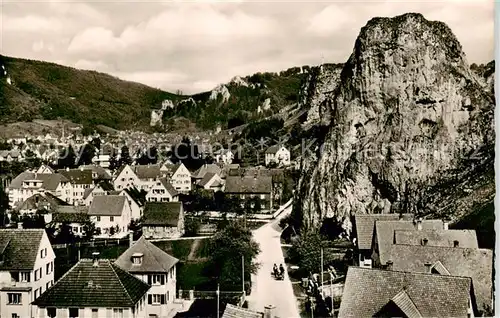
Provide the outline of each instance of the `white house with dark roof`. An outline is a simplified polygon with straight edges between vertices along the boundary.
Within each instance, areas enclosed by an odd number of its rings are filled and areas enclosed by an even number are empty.
[[[177,238],[183,236],[185,231],[184,226],[184,212],[182,202],[147,202],[144,211],[142,224],[142,228],[144,237],[157,239],[166,238]]]
[[[139,217],[142,217],[144,208],[143,204],[136,199],[131,196],[127,189],[119,191],[112,191],[108,194],[113,195],[121,195],[127,198],[127,200],[130,206],[132,215],[132,219],[137,220],[141,218]]]
[[[184,193],[191,191],[191,187],[192,183],[191,178],[191,173],[182,162],[174,165],[164,165],[168,170],[167,178],[177,192]]]
[[[69,203],[77,205],[84,205],[84,200],[83,200],[86,189],[94,187],[93,179],[91,170],[85,170],[82,168],[78,169],[72,169],[60,170],[59,173],[63,175],[71,183],[72,189]]]
[[[262,213],[263,212],[270,212],[273,207],[273,186],[272,177],[267,175],[257,175],[253,176],[227,176],[226,178],[224,191],[227,195],[237,197],[243,201],[254,198],[259,198]]]
[[[102,196],[95,196],[89,208],[89,212],[90,220],[93,221],[96,227],[100,231],[102,236],[111,236],[114,231],[114,236],[120,237],[125,236],[128,232],[128,227],[132,218],[132,213],[130,205],[126,197],[122,195],[104,195]]]
[[[7,190],[11,207],[17,202],[21,202],[37,193],[45,192],[49,192],[61,199],[72,204],[72,186],[69,180],[64,176],[58,173],[49,173],[41,174],[29,172],[23,172],[12,180]]]
[[[156,183],[149,191],[146,195],[146,200],[149,202],[173,202],[178,201],[179,197],[178,198],[178,193],[167,179],[168,178],[160,178]]]
[[[234,158],[234,153],[229,149],[220,149],[214,152],[215,158],[214,158],[217,163],[224,164],[224,165],[231,164]]]
[[[121,167],[118,171],[113,183],[116,190],[121,190],[135,187],[140,190],[148,191],[155,185],[159,178],[166,177],[168,173],[162,165],[126,165]]]
[[[215,164],[204,164],[197,170],[193,173],[192,174],[193,183],[198,184],[205,176],[208,173],[218,174],[220,177],[222,173],[222,169],[219,165]]]
[[[0,229],[0,312],[3,317],[29,318],[36,317],[36,309],[30,304],[35,300],[44,292],[54,284],[54,265],[55,255],[46,233],[44,229]]]
[[[290,151],[284,146],[282,145],[276,145],[268,148],[265,153],[265,165],[267,166],[271,164],[272,163],[276,163],[277,165],[281,165],[286,166],[290,165],[291,161]]]
[[[145,316],[153,318],[167,317],[173,306],[173,302],[176,296],[176,265],[179,260],[163,251],[152,243],[146,240],[143,236],[125,251],[115,262],[116,265],[151,286],[148,292]]]
[[[98,255],[94,255],[94,259],[82,259],[65,274],[48,290],[41,295],[34,303],[36,307],[36,318],[70,317],[93,318],[145,318],[147,295],[150,285],[133,276],[116,265],[109,260],[98,259]]]
[[[34,172],[41,174],[46,173],[46,174],[55,173],[55,170],[50,167],[50,166],[43,164]]]
[[[95,185],[95,187],[85,189],[83,199],[83,204],[87,206],[90,206],[94,197],[100,195],[106,195],[110,194],[111,191],[114,191],[112,184],[107,181],[102,181]]]

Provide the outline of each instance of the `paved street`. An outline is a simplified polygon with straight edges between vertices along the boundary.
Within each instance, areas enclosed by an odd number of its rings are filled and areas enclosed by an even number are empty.
[[[293,292],[291,283],[287,274],[283,281],[275,280],[273,275],[271,275],[273,264],[275,263],[279,266],[280,262],[284,264],[284,258],[281,250],[279,220],[280,219],[291,212],[291,205],[277,219],[254,231],[254,239],[260,244],[261,252],[258,256],[256,261],[262,265],[256,275],[252,275],[252,292],[249,298],[249,309],[263,312],[265,306],[271,304],[275,306],[273,312],[275,317],[284,318],[299,318],[299,312]]]

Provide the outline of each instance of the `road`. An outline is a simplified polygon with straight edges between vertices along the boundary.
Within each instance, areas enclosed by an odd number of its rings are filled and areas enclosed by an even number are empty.
[[[253,231],[253,238],[259,243],[261,251],[256,260],[260,265],[258,272],[252,276],[252,289],[251,294],[248,298],[248,302],[249,308],[256,311],[263,312],[265,306],[270,305],[276,306],[273,310],[273,316],[281,318],[298,318],[300,317],[295,296],[294,296],[291,282],[286,274],[285,279],[281,281],[275,280],[271,273],[274,262],[279,266],[280,263],[284,264],[284,257],[281,249],[280,236],[281,230],[279,226],[279,220],[291,212],[291,206],[283,211],[278,218],[256,230]]]

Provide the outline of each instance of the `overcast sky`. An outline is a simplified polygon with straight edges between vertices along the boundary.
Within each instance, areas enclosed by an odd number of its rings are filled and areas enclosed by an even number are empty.
[[[461,43],[469,62],[484,63],[494,58],[494,1],[473,0],[465,1],[371,2],[323,1],[319,2],[265,1],[154,1],[120,1],[0,0],[2,4],[0,31],[0,47],[3,55],[50,61],[79,68],[96,70],[171,91],[181,90],[185,93],[193,93],[211,89],[220,83],[228,82],[235,75],[249,75],[259,71],[279,71],[294,66],[320,64],[323,56],[325,62],[345,62],[352,51],[354,42],[362,26],[373,16],[393,16],[408,12],[421,12],[427,19],[443,21],[448,24]]]

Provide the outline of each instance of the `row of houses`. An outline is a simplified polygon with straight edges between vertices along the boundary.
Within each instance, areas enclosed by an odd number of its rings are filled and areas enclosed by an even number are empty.
[[[493,287],[493,254],[491,250],[479,248],[475,230],[450,230],[447,221],[430,219],[429,220],[417,219],[411,214],[373,214],[373,215],[355,215],[355,233],[358,255],[357,266],[352,266],[348,269],[338,317],[382,316],[425,317],[439,317],[443,316],[462,317],[486,316],[493,313],[494,306]]]
[[[3,317],[23,318],[84,317],[98,318],[103,317],[128,317],[133,318],[152,317],[167,317],[174,308],[174,301],[176,297],[176,265],[179,261],[142,237],[134,243],[121,255],[115,260],[101,259],[98,253],[94,253],[90,259],[82,259],[62,276],[58,281],[54,281],[54,272],[55,254],[44,229],[0,229],[0,312]]]

